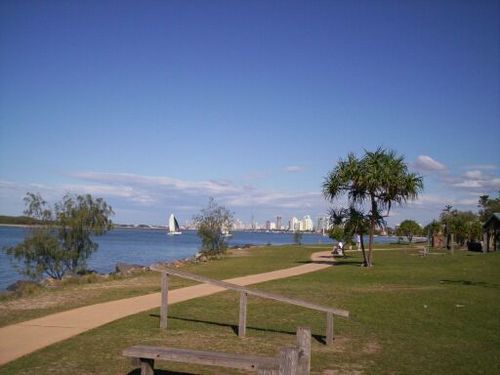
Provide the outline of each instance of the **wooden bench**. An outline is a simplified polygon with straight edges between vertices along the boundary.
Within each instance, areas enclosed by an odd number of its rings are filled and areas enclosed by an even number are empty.
[[[297,345],[293,347],[282,348],[277,357],[266,357],[250,355],[208,351],[139,345],[126,348],[122,353],[124,356],[133,358],[133,364],[141,367],[141,375],[154,375],[155,360],[160,360],[210,366],[215,366],[253,371],[257,372],[258,375],[308,375],[310,371],[311,349],[311,332],[309,328],[298,327],[297,332]]]

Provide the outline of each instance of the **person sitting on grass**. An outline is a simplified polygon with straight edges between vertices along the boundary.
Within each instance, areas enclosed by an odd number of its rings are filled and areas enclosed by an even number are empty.
[[[339,255],[344,256],[343,248],[343,244],[340,240],[336,246],[334,246],[332,253],[334,255]]]

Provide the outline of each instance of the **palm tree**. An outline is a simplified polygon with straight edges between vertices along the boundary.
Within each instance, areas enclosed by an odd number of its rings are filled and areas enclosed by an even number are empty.
[[[337,165],[328,175],[323,184],[323,195],[330,201],[347,196],[350,207],[361,207],[365,204],[369,204],[369,210],[367,216],[369,220],[369,247],[367,265],[373,266],[373,237],[377,223],[381,218],[388,216],[393,203],[402,205],[409,200],[414,200],[423,189],[423,180],[421,176],[409,172],[403,156],[399,156],[393,151],[379,147],[374,153],[366,151],[363,159],[359,159],[352,153],[348,154],[347,160],[340,160]]]

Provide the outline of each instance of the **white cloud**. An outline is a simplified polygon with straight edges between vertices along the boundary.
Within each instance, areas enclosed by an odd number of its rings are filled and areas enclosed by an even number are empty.
[[[483,188],[483,185],[481,181],[473,180],[466,180],[454,184],[453,186],[461,188],[467,188],[465,189],[472,188]]]
[[[418,156],[416,161],[414,164],[417,169],[427,171],[441,171],[446,170],[446,166],[443,164],[426,155],[421,155],[419,156]]]
[[[476,169],[477,170],[471,170],[464,173],[463,177],[456,178],[452,185],[459,188],[464,189],[468,189],[485,191],[492,191],[500,189],[500,178],[495,176],[491,173],[485,173],[480,170]]]
[[[144,187],[149,189],[153,188],[157,189],[181,191],[185,193],[197,194],[202,193],[215,196],[221,194],[236,193],[240,190],[229,181],[217,181],[213,180],[201,181],[187,181],[169,177],[159,176],[147,176],[125,173],[112,173],[90,172],[79,172],[71,174],[71,176],[84,180],[92,181],[102,183],[108,183],[113,185],[138,186]]]
[[[321,212],[325,210],[326,204],[320,192],[293,192],[264,190],[248,184],[239,185],[229,181],[212,180],[202,181],[189,181],[161,176],[146,176],[123,173],[79,172],[71,175],[82,180],[86,180],[97,184],[85,185],[70,185],[72,191],[78,190],[106,196],[120,197],[139,204],[150,205],[175,205],[175,207],[199,207],[205,204],[207,197],[212,196],[222,203],[234,208],[253,209],[304,209],[308,208],[315,209]]]
[[[190,181],[164,176],[147,176],[124,173],[105,173],[88,171],[70,174],[76,180],[72,184],[35,186],[37,184],[23,184],[7,181],[0,181],[0,202],[8,202],[4,206],[12,215],[21,214],[23,207],[22,198],[27,191],[40,192],[44,198],[53,203],[59,200],[66,193],[82,194],[87,193],[104,198],[115,209],[117,222],[126,222],[133,223],[150,221],[154,223],[161,222],[167,213],[174,211],[186,221],[207,204],[208,197],[212,196],[221,204],[247,218],[255,213],[257,217],[261,215],[290,215],[321,214],[327,211],[327,204],[320,191],[314,192],[294,192],[269,190],[246,184],[237,184],[230,181],[220,180]]]
[[[470,170],[472,171],[468,171],[463,175],[467,178],[472,179],[482,179],[483,177],[483,173],[479,170]]]

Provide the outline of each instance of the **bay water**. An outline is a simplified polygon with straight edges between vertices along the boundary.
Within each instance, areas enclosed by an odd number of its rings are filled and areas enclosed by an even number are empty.
[[[132,264],[139,264],[147,266],[157,262],[180,260],[193,256],[199,251],[201,242],[195,231],[184,231],[182,235],[174,236],[168,236],[164,230],[142,229],[113,229],[102,236],[96,237],[95,240],[99,246],[98,250],[92,254],[88,262],[88,268],[101,273],[108,273],[114,271],[117,263],[122,262]],[[232,236],[228,238],[228,246],[243,246],[248,244],[257,245],[281,245],[293,243],[293,233],[263,232],[233,232]],[[27,278],[16,270],[9,256],[0,250],[0,290],[4,290],[11,284],[18,280]],[[30,229],[23,227],[0,226],[0,249],[18,244],[23,241]],[[301,241],[305,244],[333,244],[333,240],[319,234],[304,233]],[[384,237],[379,237],[377,242],[385,242]]]
[[[174,236],[168,236],[164,230],[144,229],[114,229],[101,236],[94,238],[99,246],[98,250],[92,254],[88,262],[88,268],[101,273],[108,273],[114,271],[117,263],[121,262],[148,266],[156,262],[180,260],[193,256],[200,250],[201,242],[195,231],[184,231],[182,235]],[[258,245],[270,244],[275,245],[289,244],[293,243],[293,233],[238,232],[234,232],[228,239],[228,246],[243,246],[247,244]],[[0,251],[0,290],[4,290],[7,286],[20,279],[26,279],[26,277],[17,272],[10,258],[4,251]],[[0,249],[18,244],[23,241],[30,229],[23,227],[0,226]],[[321,244],[334,243],[329,238],[315,234],[304,234],[302,243],[313,244]]]

